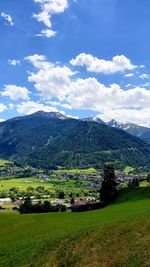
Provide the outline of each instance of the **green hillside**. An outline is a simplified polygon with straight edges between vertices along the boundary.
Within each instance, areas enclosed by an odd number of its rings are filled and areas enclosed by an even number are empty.
[[[22,215],[15,213],[0,212],[0,267],[25,267],[29,266],[46,267],[83,267],[116,266],[137,267],[150,266],[150,254],[149,250],[150,240],[150,187],[146,187],[142,187],[131,192],[123,192],[115,203],[101,210],[82,213],[60,213],[38,214]]]
[[[25,162],[33,166],[38,167],[62,166],[68,168],[80,168],[101,167],[106,163],[114,163],[117,167],[133,166],[131,167],[144,166],[150,166],[150,147],[140,139],[129,134],[124,131],[110,127],[106,125],[88,121],[83,121],[72,119],[63,119],[57,118],[56,113],[54,118],[49,117],[51,113],[43,113],[38,112],[29,116],[11,119],[0,124],[0,157],[8,159],[20,159],[20,163]]]

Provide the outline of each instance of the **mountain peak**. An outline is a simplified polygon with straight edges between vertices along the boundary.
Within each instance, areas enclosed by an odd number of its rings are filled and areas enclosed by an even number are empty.
[[[122,129],[124,125],[125,124],[117,122],[115,119],[110,120],[112,121],[106,122],[106,123],[108,126],[120,129]]]
[[[84,121],[95,122],[103,124],[104,124],[106,123],[97,116],[92,116],[94,117],[90,117],[82,119]]]
[[[68,119],[68,117],[59,112],[50,112],[38,111],[28,116],[41,117],[52,119],[59,119],[63,120]]]

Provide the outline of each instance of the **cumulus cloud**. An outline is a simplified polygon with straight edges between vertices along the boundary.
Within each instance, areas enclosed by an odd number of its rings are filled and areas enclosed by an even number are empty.
[[[8,109],[14,109],[15,105],[13,103],[9,103],[8,107],[10,108]]]
[[[112,74],[118,72],[122,72],[126,70],[133,70],[138,66],[133,65],[129,59],[123,55],[118,55],[116,56],[110,61],[102,59],[100,59],[89,54],[87,54],[83,53],[79,55],[74,59],[70,60],[70,63],[74,66],[85,66],[87,70],[87,71],[92,72],[107,74]]]
[[[46,30],[42,30],[41,33],[36,35],[37,36],[39,36],[49,38],[54,37],[57,33],[58,32],[48,29],[44,29]]]
[[[14,85],[5,85],[4,87],[4,91],[0,94],[3,96],[9,97],[12,100],[24,99],[25,100],[29,99],[29,93],[30,93],[28,89],[26,87],[22,87]]]
[[[130,109],[131,108],[147,108],[149,107],[150,95],[150,91],[143,88],[137,87],[132,89],[124,90],[117,84],[113,84],[108,87],[98,81],[94,78],[90,78],[86,79],[78,79],[70,84],[70,93],[67,97],[67,102],[74,108],[88,108],[93,110],[98,111],[104,112],[105,110],[126,108]]]
[[[38,111],[50,112],[54,111],[52,112],[56,112],[59,111],[55,108],[47,105],[44,105],[44,104],[32,101],[26,101],[28,102],[23,102],[17,105],[17,109],[18,113],[28,115]]]
[[[28,80],[34,83],[35,88],[40,95],[53,106],[58,106],[69,109],[88,109],[99,112],[105,116],[109,114],[111,118],[120,112],[122,119],[128,121],[132,115],[131,121],[133,118],[140,123],[150,123],[149,102],[150,104],[150,90],[143,87],[138,87],[126,88],[126,90],[117,84],[113,84],[106,86],[95,78],[90,77],[85,79],[75,77],[74,72],[68,66],[64,66],[48,62],[46,58],[42,55],[34,55],[26,58],[35,68],[35,72],[29,74]],[[121,110],[124,110],[123,118],[122,115]],[[138,114],[143,114],[140,116],[138,121]],[[53,102],[53,98],[57,99]],[[144,114],[148,114],[145,117]]]
[[[5,106],[3,103],[0,103],[0,112],[2,112],[6,110],[7,110],[6,104]]]
[[[34,55],[32,56],[26,57],[26,60],[33,64],[33,66],[37,68],[39,70],[35,73],[31,73],[28,78],[28,82],[33,82],[35,87],[42,96],[47,100],[52,98],[53,97],[57,97],[60,101],[64,99],[70,91],[70,90],[69,86],[71,81],[70,79],[75,73],[69,67],[65,66],[60,66],[56,64],[50,63],[52,62],[47,62],[44,56],[40,55]]]
[[[41,12],[38,14],[33,14],[33,16],[38,22],[42,22],[48,29],[42,30],[42,32],[38,35],[40,36],[44,36],[48,38],[52,37],[56,35],[56,32],[52,30],[52,24],[51,19],[54,14],[58,14],[63,13],[68,6],[68,0],[34,0],[35,3],[39,4],[41,8]]]
[[[72,110],[72,106],[68,104],[64,103],[64,104],[59,105],[63,108],[70,110]]]
[[[1,118],[0,117],[0,122],[4,122],[6,120]]]
[[[44,69],[46,62],[46,57],[43,55],[33,54],[35,55],[33,55],[26,57],[25,56],[25,60],[33,64],[33,66],[35,66],[37,68],[42,68],[43,67]],[[49,63],[46,64],[49,65]]]
[[[98,117],[105,121],[110,121],[112,118],[119,122],[128,123],[132,123],[137,124],[143,126],[150,126],[150,108],[145,108],[141,110],[135,109],[121,109],[109,110],[103,114],[98,115]]]
[[[9,59],[8,62],[8,64],[13,66],[20,65],[21,61],[20,63],[20,60],[16,59]]]
[[[72,110],[72,106],[66,103],[62,103],[57,101],[47,101],[46,103],[51,105],[55,107],[58,107],[56,106],[60,107],[70,110]]]
[[[13,26],[14,24],[14,23],[11,16],[3,12],[1,12],[0,15],[5,21],[7,26],[8,25]]]

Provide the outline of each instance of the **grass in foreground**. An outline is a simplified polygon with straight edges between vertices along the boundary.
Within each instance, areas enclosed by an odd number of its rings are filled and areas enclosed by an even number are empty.
[[[122,194],[118,200],[113,204],[104,209],[91,212],[79,213],[58,213],[21,215],[13,213],[1,213],[0,216],[0,266],[7,267],[27,266],[46,267],[77,267],[118,266],[131,266],[133,267],[150,266],[150,254],[149,250],[150,242],[150,187],[145,188],[140,188],[132,192]],[[131,193],[132,198],[128,198]]]

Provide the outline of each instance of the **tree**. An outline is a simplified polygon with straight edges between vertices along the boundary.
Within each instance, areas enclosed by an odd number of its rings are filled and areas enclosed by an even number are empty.
[[[134,178],[133,181],[133,187],[136,187],[134,188],[139,187],[139,180],[136,178]]]
[[[19,206],[21,207],[19,209],[20,213],[28,213],[32,212],[32,202],[30,197],[28,196],[25,200],[23,204]]]
[[[133,189],[139,187],[139,182],[138,178],[134,178],[128,182],[128,185],[129,189]]]
[[[66,194],[62,191],[61,190],[58,194],[58,198],[60,199],[64,199],[65,195]]]
[[[44,210],[48,212],[51,210],[51,203],[48,201],[44,201],[43,206]]]
[[[100,194],[100,199],[105,203],[110,203],[116,199],[118,195],[118,192],[116,178],[114,168],[112,165],[109,165],[105,167],[104,171],[103,180],[101,185]]]
[[[72,197],[70,201],[71,205],[74,205],[75,203],[75,199]]]
[[[147,176],[147,182],[149,182],[150,184],[150,172]]]

